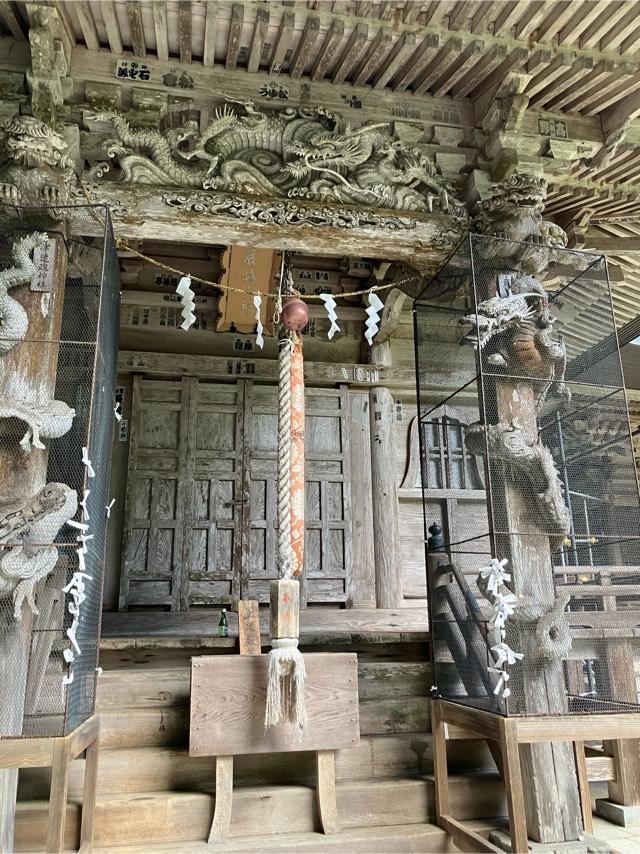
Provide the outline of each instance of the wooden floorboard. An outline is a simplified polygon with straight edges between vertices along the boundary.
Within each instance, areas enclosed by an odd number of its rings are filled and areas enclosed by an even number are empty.
[[[381,635],[408,635],[417,636],[408,639],[427,639],[427,605],[393,610],[373,609],[335,609],[313,608],[302,609],[300,615],[300,626],[301,636],[344,636],[377,637]],[[151,637],[176,638],[215,638],[219,610],[198,611],[181,613],[163,612],[108,612],[103,614],[102,635],[104,639]],[[230,638],[238,638],[237,613],[230,612],[228,616]],[[261,632],[264,643],[268,635],[268,610],[264,609],[260,613]]]

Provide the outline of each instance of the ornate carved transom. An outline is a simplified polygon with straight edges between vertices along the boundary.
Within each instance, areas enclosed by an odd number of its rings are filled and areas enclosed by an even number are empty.
[[[434,163],[419,145],[410,147],[399,138],[394,125],[379,122],[352,129],[340,115],[321,108],[261,109],[252,100],[225,104],[216,110],[210,123],[201,131],[196,122],[187,122],[182,127],[163,130],[133,127],[122,114],[112,109],[97,113],[96,119],[111,124],[118,135],[106,143],[106,152],[119,169],[118,179],[127,182],[212,190],[233,194],[249,194],[278,199],[296,198],[328,203],[352,204],[363,207],[422,212],[438,211],[462,217],[465,208],[455,197],[453,188],[438,174]],[[110,169],[110,163],[101,163],[93,169],[92,178],[103,178]]]

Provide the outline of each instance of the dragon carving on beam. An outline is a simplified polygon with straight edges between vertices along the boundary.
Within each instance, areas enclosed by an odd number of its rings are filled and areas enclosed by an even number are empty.
[[[401,211],[446,213],[458,219],[466,219],[465,206],[456,198],[454,189],[438,174],[435,164],[420,146],[409,147],[399,139],[394,126],[386,123],[366,124],[354,129],[339,114],[319,107],[311,108],[260,109],[251,99],[226,103],[215,110],[212,120],[202,131],[196,122],[188,122],[181,127],[162,130],[154,128],[134,128],[123,114],[112,109],[99,111],[94,118],[115,128],[116,137],[105,142],[105,150],[111,161],[97,164],[91,171],[91,179],[102,179],[115,163],[119,168],[118,181],[200,189],[281,199],[298,199]]]

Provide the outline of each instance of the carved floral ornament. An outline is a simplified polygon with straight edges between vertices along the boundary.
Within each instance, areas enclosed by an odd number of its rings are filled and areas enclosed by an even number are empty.
[[[399,138],[394,126],[387,123],[368,124],[352,129],[339,114],[320,108],[260,109],[252,101],[230,102],[216,109],[210,123],[201,131],[196,121],[162,131],[152,128],[134,128],[122,114],[112,109],[99,112],[95,119],[113,126],[116,136],[104,144],[111,162],[101,162],[91,169],[91,180],[105,180],[115,164],[120,169],[112,180],[132,184],[147,184],[229,194],[235,201],[226,209],[234,215],[251,219],[293,223],[302,221],[325,226],[333,217],[325,206],[316,224],[304,206],[297,206],[292,215],[289,200],[303,200],[329,206],[352,205],[362,209],[446,214],[459,224],[466,222],[465,206],[455,197],[455,191],[437,172],[435,164],[419,145],[410,147]],[[164,196],[165,202],[174,206],[201,205],[196,209],[216,212],[221,203],[220,196],[208,197],[199,193],[195,202],[192,197]],[[390,218],[370,216],[367,225],[413,228],[410,218],[401,227]],[[341,210],[334,217],[337,225],[360,225],[356,213],[343,216]],[[270,205],[238,200],[237,195],[269,198]]]

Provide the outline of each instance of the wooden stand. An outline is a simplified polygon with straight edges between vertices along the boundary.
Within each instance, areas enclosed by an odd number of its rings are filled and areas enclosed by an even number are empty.
[[[502,774],[506,789],[509,825],[513,851],[522,854],[528,852],[528,838],[520,757],[520,745],[574,741],[583,824],[588,833],[591,829],[591,813],[586,764],[584,757],[584,741],[597,740],[638,738],[640,734],[640,713],[547,716],[505,717],[469,707],[441,700],[433,700],[432,705],[432,727],[434,762],[436,818],[438,824],[451,835],[454,843],[463,851],[500,852],[499,848],[469,829],[450,814],[446,743],[446,739],[483,738],[498,744],[502,755]],[[549,791],[549,797],[554,797],[554,791]]]
[[[52,767],[48,830],[46,848],[47,854],[56,854],[63,851],[69,780],[71,762],[86,750],[86,758],[79,851],[84,852],[91,851],[93,846],[94,821],[99,747],[99,716],[93,715],[67,736],[0,740],[0,768]]]
[[[206,656],[192,658],[190,734],[190,756],[216,756],[216,786],[214,815],[208,842],[220,844],[226,840],[231,821],[233,790],[233,757],[240,754],[312,751],[316,752],[316,784],[318,808],[324,834],[337,833],[339,826],[335,780],[335,749],[358,746],[359,740],[357,673],[357,656],[351,654],[317,653],[304,655],[307,677],[305,689],[308,722],[299,739],[289,723],[264,731],[267,663],[267,656]]]

